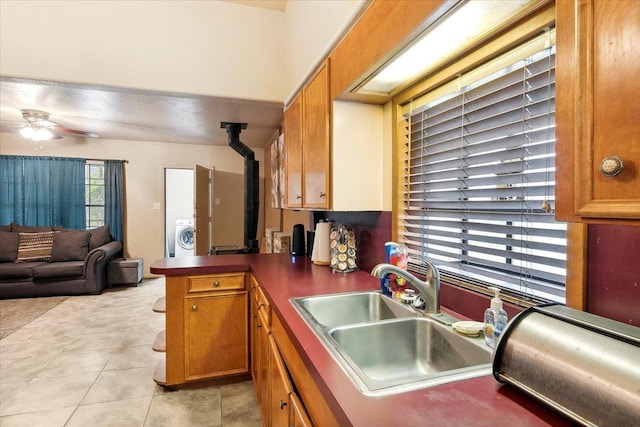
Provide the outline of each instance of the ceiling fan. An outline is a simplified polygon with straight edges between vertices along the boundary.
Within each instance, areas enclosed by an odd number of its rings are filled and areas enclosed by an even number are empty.
[[[53,139],[60,139],[63,137],[58,133],[66,133],[85,137],[94,138],[99,137],[96,133],[67,128],[49,120],[50,114],[44,111],[32,109],[21,109],[22,116],[27,123],[12,123],[20,128],[20,134],[25,138],[36,141],[43,141]]]

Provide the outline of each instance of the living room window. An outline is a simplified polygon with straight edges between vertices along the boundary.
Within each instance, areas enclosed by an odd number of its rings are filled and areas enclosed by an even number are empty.
[[[399,143],[401,185],[399,195],[402,207],[398,216],[398,239],[408,247],[413,258],[427,257],[439,267],[443,281],[482,291],[489,285],[498,286],[524,305],[541,301],[565,302],[566,224],[554,221],[555,123],[555,31],[547,29],[545,33],[472,70],[456,76],[442,85],[403,104]],[[412,264],[410,268],[421,273],[420,265]]]
[[[105,169],[104,162],[100,161],[87,161],[85,168],[85,189],[86,211],[86,228],[95,228],[104,225],[105,221]]]

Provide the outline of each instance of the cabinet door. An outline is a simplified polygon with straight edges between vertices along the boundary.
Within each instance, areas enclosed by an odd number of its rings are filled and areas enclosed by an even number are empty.
[[[329,209],[329,196],[328,192],[329,184],[330,136],[330,122],[329,71],[328,60],[323,67],[304,90],[303,129],[303,174],[303,207]]]
[[[259,332],[258,305],[256,291],[258,290],[254,282],[251,289],[250,304],[250,350],[251,372],[258,399],[258,403],[260,403],[260,397],[259,368]]]
[[[286,181],[285,194],[285,202],[287,207],[302,207],[302,188],[303,146],[303,95],[301,92],[297,97],[284,112],[284,129],[285,177]]]
[[[566,220],[595,219],[640,219],[640,104],[637,100],[640,96],[640,24],[640,2],[635,0],[599,1],[591,0],[557,1],[558,56],[557,75],[557,179],[558,218]],[[603,161],[612,156],[620,157],[625,165],[622,171],[614,176],[607,176],[600,171]],[[614,171],[615,161],[604,163]]]
[[[269,420],[270,414],[269,394],[270,390],[269,385],[269,339],[270,333],[264,313],[264,309],[260,307],[258,317],[259,321],[258,356],[259,400],[261,403],[261,408],[263,420]],[[270,426],[270,422],[265,422],[266,425]]]
[[[294,392],[290,394],[290,420],[289,425],[292,427],[312,427],[312,424],[299,397],[298,397],[297,393]]]
[[[273,427],[288,427],[290,417],[289,410],[290,406],[289,401],[289,396],[292,392],[292,386],[285,367],[275,342],[274,338],[270,335],[269,340],[269,378],[271,383],[270,390],[270,425]]]
[[[248,310],[247,291],[197,297],[189,297],[185,299],[185,376],[187,380],[193,380],[248,372]]]

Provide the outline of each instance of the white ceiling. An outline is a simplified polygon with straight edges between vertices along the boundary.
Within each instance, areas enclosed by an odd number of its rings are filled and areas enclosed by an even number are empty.
[[[283,103],[256,101],[184,94],[166,93],[120,88],[79,85],[65,83],[0,77],[0,132],[17,132],[24,121],[20,109],[36,109],[50,113],[50,121],[67,128],[96,133],[102,138],[135,141],[149,141],[196,144],[227,145],[227,130],[220,128],[220,122],[234,122],[247,123],[247,128],[241,132],[240,140],[251,148],[263,148],[268,144],[281,126],[283,118]],[[226,0],[235,3],[284,11],[287,0]],[[61,133],[64,138],[77,136]]]
[[[26,123],[21,114],[21,109],[35,109],[49,112],[51,121],[67,128],[97,133],[100,138],[136,141],[149,141],[197,144],[227,145],[226,129],[220,129],[220,122],[233,122],[248,123],[247,128],[241,132],[240,140],[251,148],[261,148],[267,145],[281,126],[283,115],[283,103],[255,101],[215,97],[165,93],[117,88],[96,87],[0,77],[0,132],[16,132],[21,128],[17,124]],[[73,135],[60,134],[65,138]]]

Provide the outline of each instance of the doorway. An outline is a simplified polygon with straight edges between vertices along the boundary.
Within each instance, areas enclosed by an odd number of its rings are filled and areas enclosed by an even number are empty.
[[[194,207],[194,170],[185,168],[164,168],[165,208],[165,257],[190,256],[194,254],[193,247]]]
[[[211,202],[213,186],[213,170],[199,165],[194,165],[194,168],[164,168],[165,210],[164,218],[165,252],[165,258],[201,255],[207,255],[211,247],[213,235],[212,219],[213,211]]]

